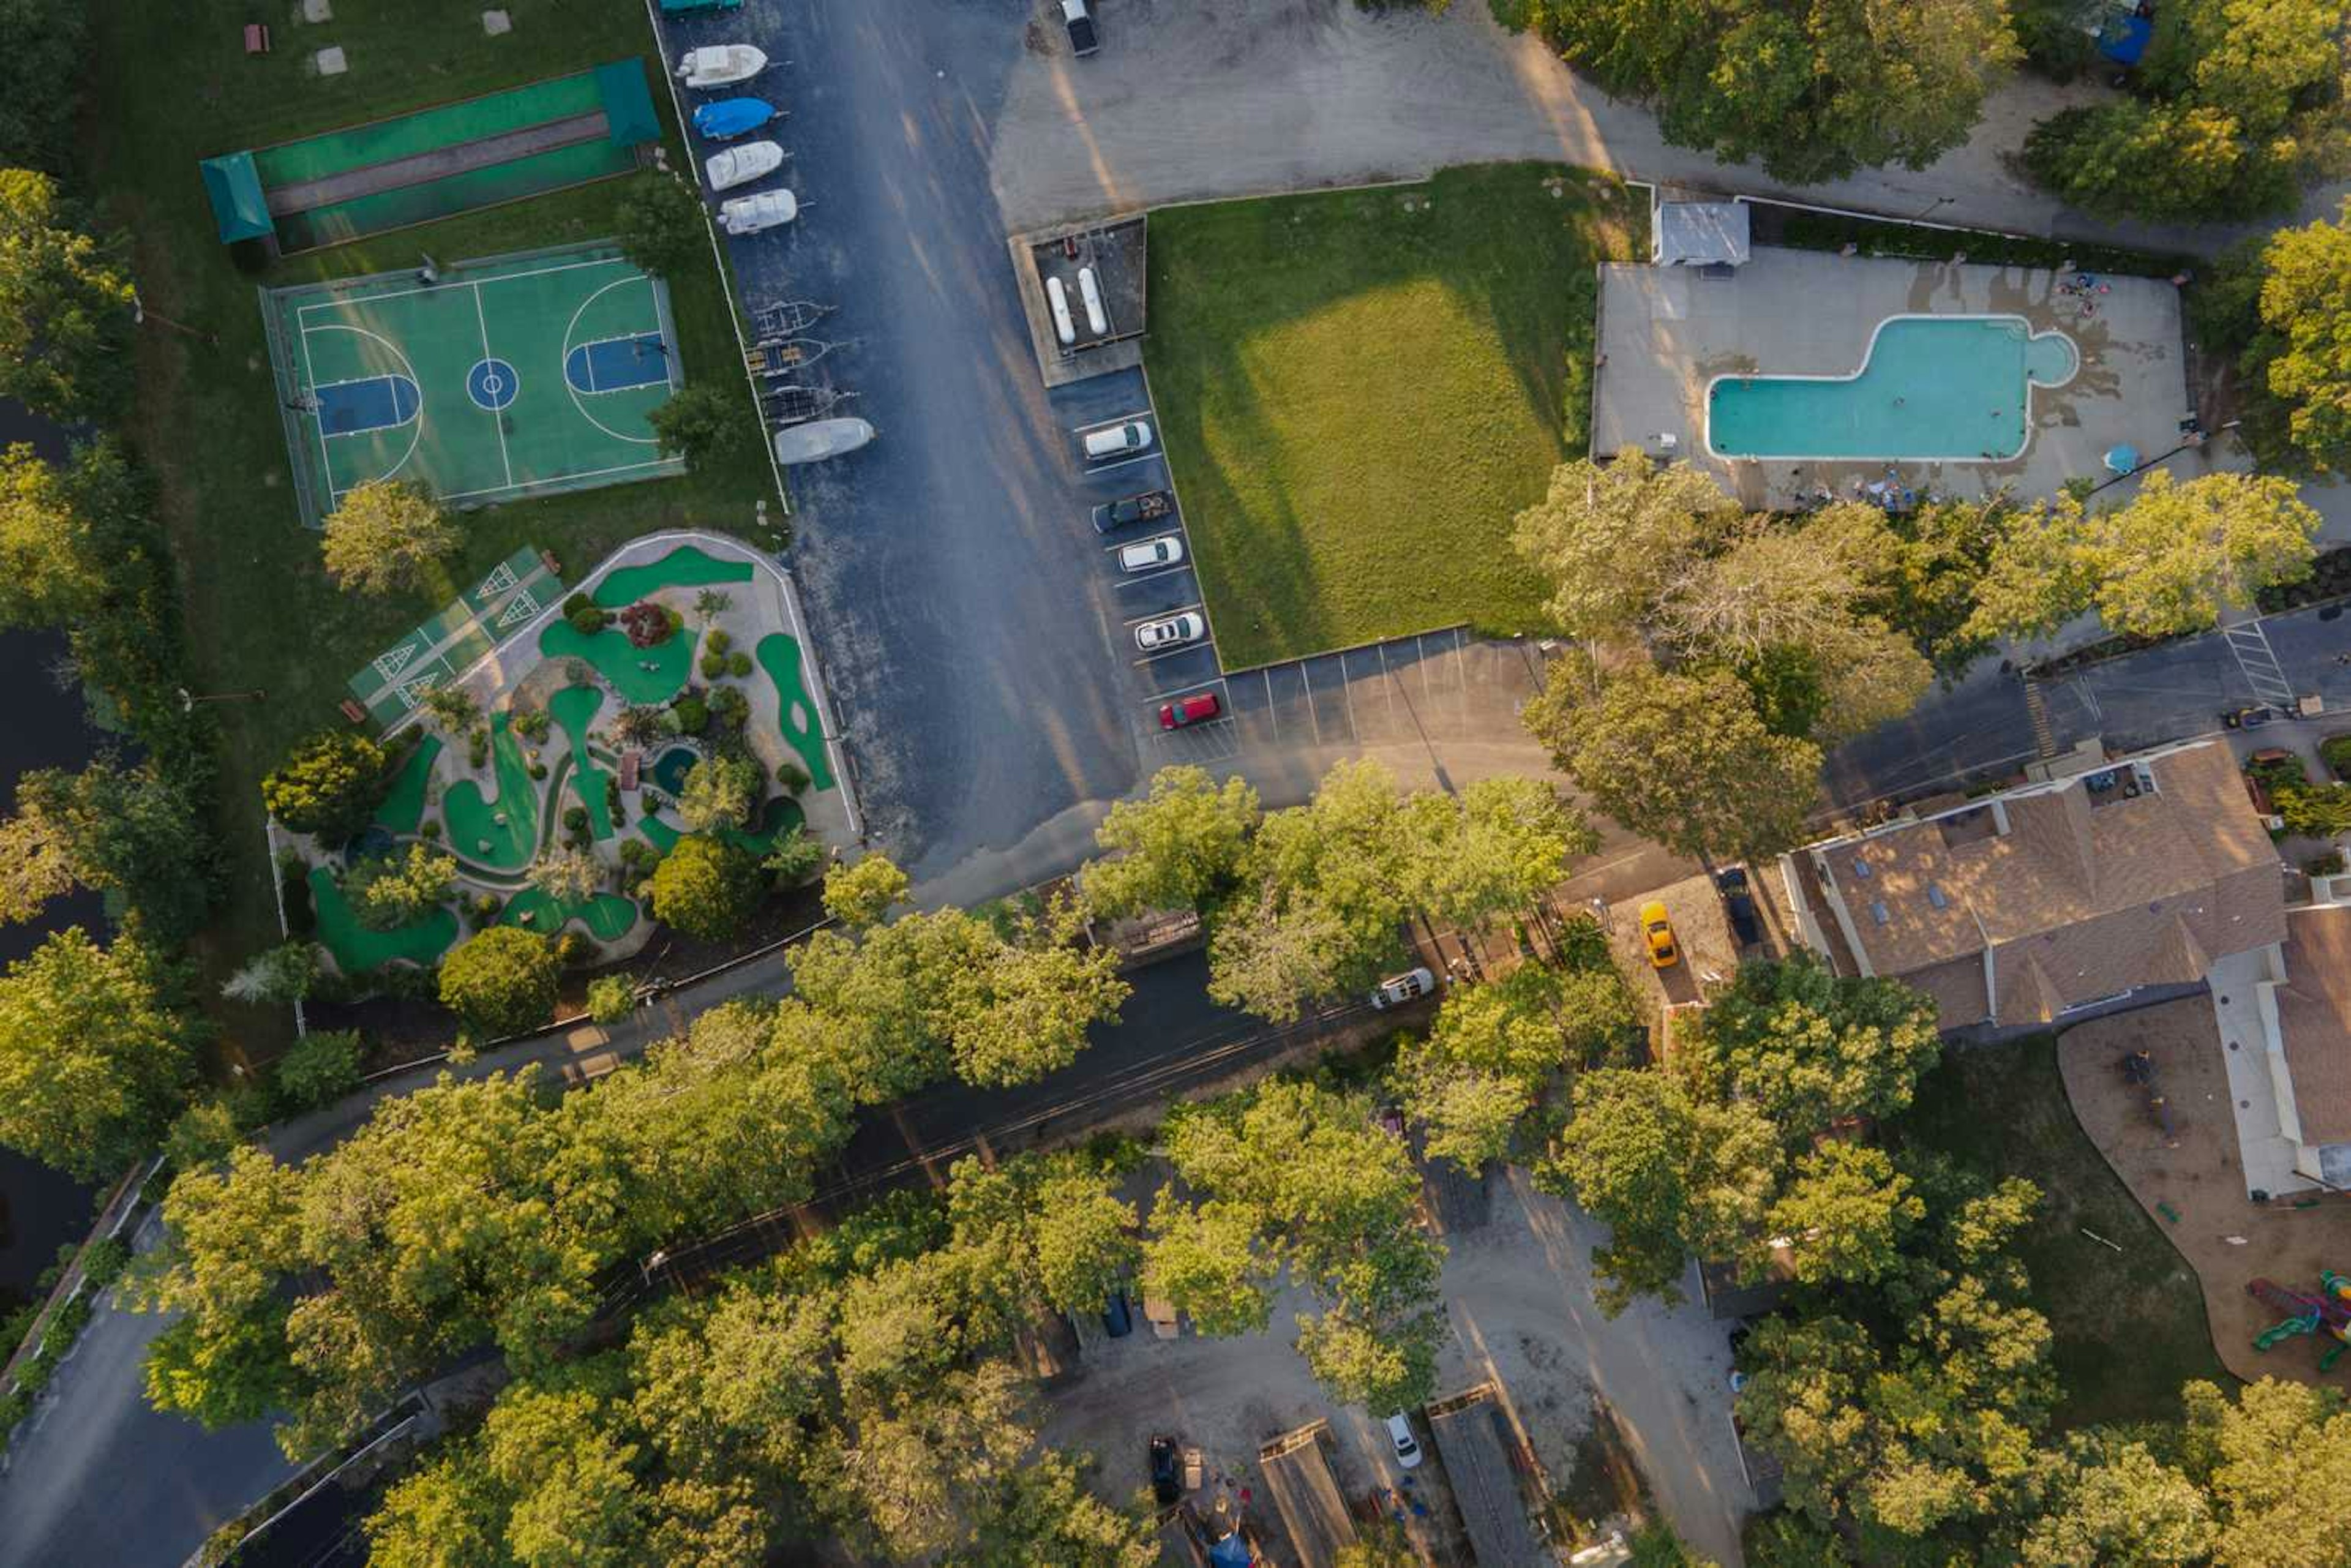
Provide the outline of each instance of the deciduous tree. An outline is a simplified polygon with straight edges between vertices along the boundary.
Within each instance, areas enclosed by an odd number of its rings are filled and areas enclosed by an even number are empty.
[[[131,768],[104,755],[76,775],[48,768],[26,773],[17,782],[16,815],[0,822],[0,920],[35,919],[48,900],[78,886],[114,894],[137,914],[147,934],[165,943],[183,940],[202,924],[216,886],[217,857],[193,790],[164,775],[152,760]]]
[[[343,587],[373,595],[407,591],[428,584],[436,566],[461,547],[462,536],[456,525],[421,486],[404,481],[370,480],[348,491],[322,523],[321,546],[326,570]]]
[[[53,179],[24,169],[0,168],[0,393],[60,423],[92,421],[119,414],[130,401],[133,287],[120,257],[126,246],[121,235],[95,235]]]
[[[360,924],[370,930],[392,931],[418,923],[448,901],[455,892],[457,867],[455,858],[421,841],[410,842],[405,855],[385,854],[364,859],[344,874],[343,888]]]
[[[662,455],[682,455],[690,467],[700,469],[742,450],[757,426],[739,397],[709,382],[695,382],[674,392],[647,417]]]
[[[284,762],[264,778],[261,788],[265,806],[281,825],[293,831],[316,835],[330,844],[340,844],[365,828],[390,785],[388,759],[381,747],[366,737],[347,730],[328,730],[299,743]]]
[[[1087,900],[1092,908],[1112,919],[1152,909],[1206,909],[1218,903],[1237,883],[1249,838],[1261,820],[1257,793],[1243,778],[1229,778],[1220,787],[1204,768],[1178,764],[1155,773],[1144,799],[1115,801],[1095,834],[1099,845],[1116,858],[1090,862],[1082,873]]]
[[[1639,448],[1629,448],[1605,465],[1583,458],[1555,468],[1545,499],[1516,516],[1512,538],[1517,550],[1553,585],[1547,610],[1563,631],[1581,639],[1614,639],[1643,629],[1670,586],[1721,546],[1740,519],[1740,508],[1703,470],[1677,464],[1656,465]]]
[[[2295,1564],[2351,1560],[2351,1495],[2338,1483],[2351,1475],[2351,1416],[2337,1391],[2266,1377],[2241,1390],[2234,1403],[2210,1383],[2191,1382],[2184,1390],[2188,1471],[2206,1484],[2220,1521],[2214,1559],[2233,1568],[2287,1568]]]
[[[1838,1120],[1855,1117],[1885,1118],[1907,1107],[1918,1075],[1938,1061],[1940,1049],[1934,1002],[1898,980],[1842,977],[1809,953],[1777,962],[1745,965],[1688,1029],[1677,1030],[1683,1061],[1699,1083],[1719,1098],[1736,1097],[1754,1104],[1790,1140],[1803,1142]]]
[[[0,165],[63,172],[78,150],[72,123],[89,72],[86,52],[88,9],[66,0],[7,0],[0,5],[0,35],[11,39],[11,47],[0,58]]]
[[[566,906],[582,905],[596,896],[604,884],[609,872],[604,862],[590,852],[550,849],[533,862],[528,873],[531,886]]]
[[[688,179],[653,173],[635,180],[619,206],[613,234],[620,247],[634,267],[664,278],[707,258],[709,245],[705,215],[699,195]]]
[[[904,872],[883,855],[868,855],[852,863],[834,865],[826,874],[823,895],[827,914],[853,929],[878,924],[890,909],[907,901],[911,883]]]
[[[695,833],[680,840],[655,869],[649,887],[654,916],[683,933],[704,940],[719,941],[733,936],[756,911],[767,890],[758,858],[721,837]]]
[[[764,794],[764,771],[756,761],[747,757],[714,757],[696,762],[687,774],[676,803],[679,815],[692,832],[702,833],[723,828],[743,828],[748,824]]]
[[[64,465],[52,465],[27,444],[16,444],[0,453],[0,622],[21,627],[62,624],[87,612],[97,602],[105,582],[97,538],[99,527],[90,514],[89,499],[78,479],[91,459],[81,454]]]
[[[2215,1534],[2210,1504],[2193,1480],[2153,1455],[2143,1443],[2092,1435],[2075,1435],[2043,1458],[2039,1512],[2025,1531],[2019,1556],[2027,1568],[2069,1568],[2092,1562],[2105,1568],[2165,1568],[2205,1559]]]
[[[472,935],[452,950],[441,964],[439,997],[476,1034],[491,1039],[521,1032],[545,1023],[554,1009],[560,966],[548,939],[516,926],[493,926]]]
[[[1926,1216],[1926,1205],[1881,1149],[1834,1140],[1818,1150],[1799,1155],[1788,1187],[1769,1211],[1768,1223],[1774,1235],[1789,1238],[1792,1273],[1808,1285],[1835,1282],[1874,1284],[1898,1267],[1907,1233]]]

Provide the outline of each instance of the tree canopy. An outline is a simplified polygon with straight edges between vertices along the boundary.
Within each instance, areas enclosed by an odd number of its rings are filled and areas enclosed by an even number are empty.
[[[1205,910],[1219,903],[1238,881],[1249,840],[1262,821],[1257,792],[1238,776],[1218,785],[1203,768],[1178,764],[1155,772],[1143,799],[1115,801],[1095,834],[1099,846],[1116,857],[1090,862],[1083,876],[1089,906],[1111,919],[1151,910]]]
[[[21,168],[0,168],[0,396],[14,398],[37,413],[64,423],[97,420],[118,412],[130,402],[133,287],[121,261],[122,236],[94,235],[54,179]]]
[[[408,482],[371,479],[346,492],[322,523],[321,546],[326,570],[343,587],[373,595],[407,591],[428,584],[438,563],[457,549],[463,541],[458,527],[423,487]]]
[[[656,918],[686,935],[707,940],[723,940],[735,935],[757,910],[768,889],[757,856],[715,833],[693,833],[680,840],[655,867],[650,886],[652,906]]]
[[[201,925],[217,886],[217,852],[206,831],[193,789],[163,774],[152,759],[131,768],[110,756],[101,756],[76,775],[48,768],[28,772],[18,778],[16,814],[0,822],[0,921],[35,920],[47,902],[79,886],[118,895],[138,915],[144,936],[168,944],[184,940]]]
[[[491,926],[468,937],[449,952],[441,964],[439,997],[472,1030],[489,1039],[519,1033],[546,1022],[553,1012],[560,966],[549,939],[517,926]]]
[[[297,746],[285,761],[265,777],[261,787],[265,807],[289,831],[316,835],[330,844],[341,844],[366,827],[391,784],[390,758],[374,740],[348,729],[321,731]]]

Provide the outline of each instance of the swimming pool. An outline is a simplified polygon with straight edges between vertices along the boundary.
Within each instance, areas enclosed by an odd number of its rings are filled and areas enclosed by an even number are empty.
[[[2035,334],[2020,316],[1902,316],[1880,321],[1857,371],[1839,376],[1724,374],[1709,382],[1707,398],[1707,443],[1715,456],[1821,460],[2002,462],[2022,455],[2029,439],[2032,389],[2062,387],[2078,372],[2081,356],[2072,339],[2054,331]]]

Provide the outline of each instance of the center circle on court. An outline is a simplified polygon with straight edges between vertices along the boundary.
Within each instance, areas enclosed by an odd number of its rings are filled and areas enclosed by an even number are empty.
[[[486,358],[475,362],[467,372],[466,384],[469,397],[478,407],[493,412],[504,410],[513,402],[518,390],[518,377],[513,366],[501,359]]]

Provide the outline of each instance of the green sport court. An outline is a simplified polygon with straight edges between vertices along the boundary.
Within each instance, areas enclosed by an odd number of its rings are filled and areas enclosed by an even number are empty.
[[[352,487],[380,478],[419,483],[445,502],[482,504],[682,474],[684,459],[661,454],[649,420],[682,381],[666,287],[604,243],[458,264],[427,283],[419,273],[387,274],[263,291],[263,305],[302,518],[315,528]]]
[[[387,727],[407,716],[431,689],[454,680],[502,640],[562,599],[564,584],[536,551],[527,546],[499,564],[439,612],[377,655],[347,683],[351,695],[379,726]],[[421,815],[423,782],[420,774],[416,806]],[[399,831],[413,831],[413,822]]]

